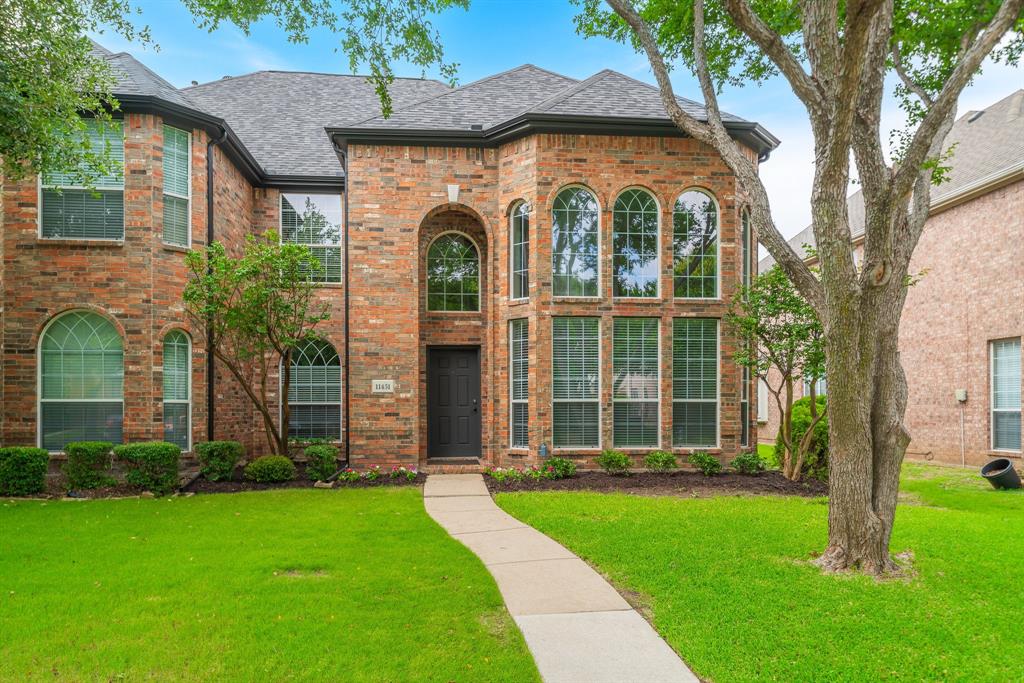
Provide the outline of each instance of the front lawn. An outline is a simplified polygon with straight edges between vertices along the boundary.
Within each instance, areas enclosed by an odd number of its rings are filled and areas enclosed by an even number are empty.
[[[826,545],[827,507],[825,499],[762,497],[677,498],[581,493],[520,493],[499,495],[500,507],[557,539],[609,576],[618,587],[634,592],[645,606],[656,628],[701,677],[715,681],[949,680],[980,681],[1020,680],[1024,675],[1024,639],[1019,637],[1024,619],[1020,573],[1024,568],[1024,492],[996,492],[973,473],[908,463],[903,474],[904,503],[899,509],[893,542],[894,552],[911,551],[917,576],[911,580],[878,582],[861,576],[826,576],[806,561]]]
[[[488,572],[474,556],[426,516],[419,488],[327,491],[291,490],[178,498],[75,502],[3,501],[0,516],[0,680],[153,680],[537,681],[539,676]]]

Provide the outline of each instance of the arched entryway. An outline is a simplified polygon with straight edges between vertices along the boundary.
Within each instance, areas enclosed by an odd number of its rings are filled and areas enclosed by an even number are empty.
[[[487,319],[490,303],[487,296],[488,266],[487,234],[481,220],[470,209],[448,205],[431,212],[421,222],[419,233],[419,275],[420,419],[420,462],[474,463],[485,457],[486,429],[489,424]]]

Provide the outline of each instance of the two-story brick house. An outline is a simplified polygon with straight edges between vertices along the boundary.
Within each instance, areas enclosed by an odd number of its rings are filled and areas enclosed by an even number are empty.
[[[353,465],[506,464],[534,462],[543,451],[582,460],[612,446],[639,455],[659,447],[685,454],[700,448],[729,459],[755,439],[752,383],[730,360],[736,343],[719,323],[729,297],[753,269],[754,240],[733,175],[713,150],[681,134],[666,117],[656,89],[610,70],[580,81],[527,65],[454,89],[436,81],[398,78],[392,86],[395,114],[383,119],[374,90],[364,77],[267,71],[177,90],[131,57],[97,49],[119,72],[120,127],[99,132],[124,159],[124,173],[101,181],[94,196],[60,174],[3,186],[2,247],[2,439],[5,444],[39,444],[57,453],[70,439],[171,440],[183,446],[211,438],[241,440],[255,453],[267,449],[260,422],[233,379],[209,357],[183,313],[184,253],[217,240],[237,253],[246,235],[276,228],[284,239],[309,244],[325,266],[317,292],[331,307],[322,342],[299,350],[290,394],[293,437],[337,439]],[[729,115],[726,126],[762,162],[779,142],[757,124]],[[683,100],[684,107],[701,117],[700,105]]]

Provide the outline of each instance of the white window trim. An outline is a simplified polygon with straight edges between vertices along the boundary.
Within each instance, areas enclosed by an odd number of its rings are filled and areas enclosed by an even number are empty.
[[[453,234],[464,237],[471,243],[475,250],[478,264],[477,275],[478,309],[474,310],[460,310],[456,311],[431,309],[429,302],[429,273],[425,276],[424,291],[426,300],[424,302],[425,310],[430,313],[463,315],[468,314],[476,315],[483,313],[484,297],[482,277],[483,265],[480,246],[472,236],[459,230],[446,230],[432,237],[426,248],[423,258],[424,268],[429,260],[430,249],[437,240],[444,236]]]
[[[528,265],[526,272],[527,278],[525,295],[518,297],[514,295],[516,275],[515,264],[515,235],[514,222],[521,207],[526,207],[525,215],[527,219],[529,233],[533,233],[533,226],[529,223],[532,216],[532,207],[524,200],[518,200],[513,205],[509,215],[509,300],[516,302],[526,301],[529,299],[530,275]],[[525,241],[528,263],[529,261],[529,252],[530,238],[528,234],[526,243]]]
[[[514,318],[509,320],[508,330],[509,346],[509,449],[517,451],[528,451],[530,448],[529,429],[527,435],[527,445],[518,447],[514,442],[514,409],[516,404],[525,404],[529,411],[529,359],[530,327],[528,318]],[[514,399],[514,345],[513,323],[521,320],[526,324],[527,356],[527,399]]]
[[[750,211],[747,207],[743,207],[740,212],[741,260],[741,285],[746,288],[749,288],[753,280],[754,275],[753,250],[753,227],[750,215]],[[746,229],[744,232],[744,222],[746,222]]]
[[[749,448],[751,444],[751,431],[750,426],[751,422],[750,407],[750,391],[751,375],[750,368],[746,366],[740,366],[741,375],[740,403],[741,408],[740,413],[741,420],[743,416],[742,406],[745,404],[747,408],[746,413],[746,424],[741,424],[740,437],[740,446],[743,448]],[[747,440],[742,439],[745,432]]]
[[[598,322],[598,376],[597,399],[560,399],[554,398],[554,393],[552,389],[552,419],[551,423],[552,431],[552,452],[599,452],[604,448],[603,427],[603,407],[602,403],[603,389],[603,346],[601,342],[602,336],[603,318],[599,316],[586,315],[582,316],[550,316],[552,333],[549,338],[552,342],[550,346],[552,357],[551,370],[552,386],[553,390],[554,365],[553,358],[554,351],[553,336],[554,318],[596,318]],[[598,442],[596,446],[584,445],[568,445],[554,446],[554,436],[553,432],[554,422],[553,408],[555,403],[596,403],[598,407],[597,423],[598,427]]]
[[[673,217],[672,229],[673,249],[672,287],[673,299],[680,302],[687,301],[721,301],[721,273],[722,269],[721,258],[722,228],[722,216],[721,207],[715,195],[709,190],[700,186],[691,186],[684,189],[676,195],[673,205],[672,213]],[[716,214],[716,245],[715,260],[716,264],[715,287],[715,297],[675,297],[675,277],[674,273],[675,259],[674,248],[675,204],[681,196],[689,192],[699,192],[709,197],[715,206]]]
[[[187,154],[188,166],[187,170],[188,190],[188,195],[184,196],[163,190],[163,194],[173,197],[187,200],[187,206],[186,212],[187,220],[187,238],[186,245],[182,245],[166,242],[163,238],[163,229],[161,232],[161,240],[164,245],[179,248],[192,249],[192,232],[193,228],[192,221],[192,176],[193,172],[192,161],[192,146],[193,136],[191,131],[164,124],[167,127],[174,128],[183,132],[187,135],[188,145]],[[165,151],[163,158],[166,158]]]
[[[722,367],[721,358],[721,319],[701,316],[683,317],[679,319],[703,319],[715,321],[716,337],[716,397],[714,401],[715,405],[716,425],[716,436],[714,445],[682,444],[675,444],[673,439],[673,448],[694,450],[715,449],[721,448],[721,429],[722,425],[721,412],[721,371]],[[712,403],[708,399],[676,399],[673,395],[672,403]]]
[[[279,429],[283,428],[283,424],[284,394],[283,390],[284,386],[284,359],[279,362],[278,402],[279,406],[278,425]],[[344,373],[342,370],[341,377],[341,387],[339,404],[339,425],[338,442],[344,441],[345,424],[344,413]],[[319,406],[334,405],[334,402],[320,402],[296,401],[291,399],[291,393],[289,392],[288,406],[293,406],[300,405]],[[337,347],[331,342],[326,340],[334,349],[337,354]],[[285,439],[290,441],[291,437],[287,434],[285,434]],[[341,354],[339,354],[339,369],[341,366]]]
[[[42,407],[44,403],[112,403],[117,401],[108,398],[98,399],[42,399],[42,370],[43,362],[42,345],[49,328],[60,318],[70,313],[79,312],[91,313],[106,318],[102,313],[88,309],[67,309],[53,316],[44,326],[39,336],[36,347],[36,443],[38,448],[43,448],[43,428]],[[121,405],[122,429],[125,410],[125,402],[122,375],[122,396],[120,400]],[[122,335],[122,354],[124,353],[124,339]],[[60,454],[64,451],[49,451],[47,452]],[[124,362],[124,356],[122,355],[122,373]]]
[[[612,264],[612,298],[619,301],[632,301],[645,302],[660,301],[662,294],[661,282],[662,278],[661,248],[662,244],[662,207],[656,194],[645,186],[636,185],[623,188],[617,195],[612,204]],[[621,195],[630,190],[638,190],[642,191],[652,198],[656,207],[656,245],[655,249],[656,257],[656,293],[652,296],[615,296],[614,289],[615,227],[615,207]]]
[[[768,386],[764,379],[758,377],[757,392],[757,414],[756,418],[759,423],[766,423],[769,418],[769,391]]]
[[[662,321],[660,317],[650,316],[616,316],[616,318],[628,319],[633,318],[657,320],[657,365],[657,397],[653,399],[617,399],[614,395],[614,386],[612,393],[613,412],[612,421],[612,439],[614,445],[614,406],[615,402],[630,403],[655,403],[657,407],[657,443],[653,446],[613,446],[628,450],[660,450],[662,446],[662,388],[661,384],[662,378]],[[612,343],[612,353],[613,357],[612,368],[612,374],[614,382],[614,328],[613,326]]]
[[[336,287],[344,282],[344,276],[346,265],[343,261],[344,256],[342,246],[342,230],[339,230],[338,240],[334,243],[311,245],[284,241],[283,216],[283,205],[285,194],[299,194],[309,196],[328,196],[333,197],[337,196],[341,198],[342,224],[344,226],[345,210],[344,198],[340,195],[328,192],[287,192],[280,189],[278,207],[278,228],[279,244],[295,244],[311,248],[336,248],[339,253],[339,259],[342,269],[342,276],[338,282],[321,280],[312,281],[314,286]]]
[[[1009,453],[1022,453],[1021,449],[1015,449],[997,448],[995,445],[995,435],[994,414],[997,412],[1003,412],[1020,413],[1024,420],[1024,405],[1015,410],[1009,409],[999,409],[995,408],[995,360],[994,347],[997,342],[1019,340],[1021,338],[1013,337],[1008,338],[989,340],[989,418],[990,448],[992,452]],[[1022,343],[1020,348],[1024,349],[1024,343]],[[1024,362],[1021,367],[1024,368]]]
[[[552,220],[551,227],[548,233],[548,238],[551,242],[551,254],[552,298],[556,300],[600,300],[602,296],[602,250],[603,246],[602,233],[602,219],[603,211],[597,193],[589,187],[580,183],[571,183],[560,188],[554,192],[549,213]],[[553,207],[555,199],[564,191],[571,189],[583,189],[592,196],[597,207],[597,226],[596,230],[597,236],[597,250],[596,295],[554,295],[554,268],[555,250],[553,241],[554,224],[553,213],[555,209]]]
[[[188,399],[184,400],[180,399],[167,399],[162,396],[163,404],[188,404],[188,409],[187,448],[184,452],[191,453],[193,449],[193,416],[192,401],[193,381],[192,377],[193,367],[192,361],[193,347],[192,340],[189,334],[180,328],[175,328],[164,335],[164,342],[162,346],[162,353],[166,346],[166,339],[167,335],[174,331],[180,331],[184,336],[187,343],[187,356],[188,360],[187,373],[187,393]],[[164,359],[162,354],[161,363],[163,368],[162,372],[165,372]],[[166,415],[163,416],[162,424],[166,424]]]

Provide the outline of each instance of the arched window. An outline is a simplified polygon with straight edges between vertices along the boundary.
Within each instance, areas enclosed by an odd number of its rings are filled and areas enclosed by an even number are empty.
[[[718,298],[718,208],[714,199],[706,193],[696,190],[691,190],[682,194],[676,201],[673,214],[674,296],[678,298]]]
[[[165,336],[163,344],[163,407],[164,441],[177,445],[184,451],[191,450],[191,355],[190,340],[182,330],[173,330]]]
[[[657,203],[649,193],[640,189],[630,189],[620,194],[614,205],[613,216],[613,297],[658,297],[659,270],[658,245],[659,221]]]
[[[341,411],[341,366],[339,356],[335,348],[326,340],[309,340],[292,350],[288,401],[290,417],[288,438],[340,440],[342,434]]]
[[[473,242],[463,234],[451,232],[440,235],[429,247],[427,257],[427,311],[479,311],[480,269],[478,252]]]
[[[599,231],[599,211],[596,199],[592,193],[581,187],[569,187],[559,192],[552,205],[552,283],[554,296],[575,296],[598,297]]]
[[[511,260],[510,268],[511,278],[511,299],[524,299],[529,297],[529,234],[530,206],[524,202],[520,202],[513,209],[510,216],[511,226],[510,234]]]
[[[114,325],[104,317],[88,311],[72,311],[55,318],[44,331],[40,344],[40,396],[39,442],[42,448],[60,452],[69,441],[96,441],[122,443],[123,404],[123,345],[121,337]]]

